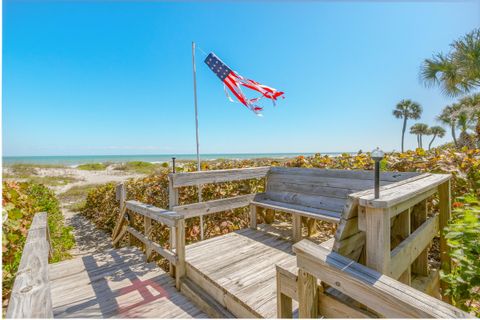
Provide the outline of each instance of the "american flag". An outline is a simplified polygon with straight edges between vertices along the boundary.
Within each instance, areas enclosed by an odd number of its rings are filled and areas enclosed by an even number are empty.
[[[232,70],[219,59],[214,53],[211,53],[206,57],[205,62],[209,67],[220,79],[224,84],[242,104],[257,114],[259,114],[264,109],[254,103],[258,102],[262,98],[270,98],[275,106],[276,99],[285,93],[261,84],[252,80],[244,78]],[[248,88],[261,93],[261,96],[256,98],[248,98],[242,91],[241,86]],[[225,87],[225,91],[229,100],[233,102],[233,100],[229,95]]]

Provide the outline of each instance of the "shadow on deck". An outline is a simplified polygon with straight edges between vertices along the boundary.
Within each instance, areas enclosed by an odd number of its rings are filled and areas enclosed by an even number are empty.
[[[175,289],[175,281],[170,275],[159,268],[153,263],[145,263],[145,257],[140,250],[128,247],[117,250],[110,250],[105,252],[50,265],[50,282],[54,317],[65,318],[190,318],[202,318],[207,317],[185,297]]]

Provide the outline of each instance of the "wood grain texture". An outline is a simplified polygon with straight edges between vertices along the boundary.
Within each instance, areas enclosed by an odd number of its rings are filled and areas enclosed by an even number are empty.
[[[122,183],[116,186],[116,199],[119,203],[119,213],[116,222],[116,224],[113,230],[112,235],[112,239],[116,239],[118,235],[121,230],[124,223],[125,206],[126,196],[126,190],[125,185]]]
[[[282,202],[274,201],[266,198],[264,194],[257,194],[255,198],[251,203],[257,206],[261,207],[275,210],[288,213],[295,214],[302,216],[334,223],[338,223],[340,219],[341,212],[336,212],[328,210],[321,209],[309,207],[301,205],[293,204]]]
[[[381,209],[366,207],[366,265],[369,267],[382,273],[387,273],[390,266],[390,218],[387,211]]]
[[[185,219],[195,217],[202,215],[206,215],[238,208],[248,206],[254,198],[256,194],[250,194],[246,195],[242,195],[229,198],[191,204],[179,206],[175,206],[172,210],[183,216]]]
[[[172,187],[175,188],[186,186],[194,186],[204,184],[224,182],[242,180],[264,178],[271,167],[255,167],[253,168],[232,169],[222,170],[201,171],[195,172],[169,174],[169,175],[172,180]]]
[[[396,279],[406,270],[425,249],[436,235],[438,232],[438,215],[437,215],[430,218],[418,228],[407,238],[396,247],[391,253],[391,266],[388,274],[392,277]]]
[[[342,256],[307,240],[303,240],[293,246],[293,250],[297,255],[297,262],[299,267],[347,295],[386,317],[393,318],[397,317],[406,318],[471,318],[470,315],[454,307],[416,290],[391,278]]]
[[[47,219],[47,213],[43,212],[35,214],[29,230],[12,290],[6,315],[7,318],[53,318],[50,286],[48,272],[48,260],[50,249],[50,245],[47,239],[48,228]]]
[[[411,216],[411,228],[413,232],[422,225],[427,219],[427,201],[425,200],[415,205],[412,209]],[[412,264],[411,268],[413,273],[418,276],[428,276],[428,247],[422,251],[422,252]]]
[[[273,235],[259,230],[245,229],[189,245],[186,248],[187,277],[191,279],[191,273],[196,277],[195,283],[199,285],[237,317],[251,317],[275,318],[277,314],[276,270],[275,265],[280,262],[291,261],[295,264],[295,258],[291,251],[291,243]],[[296,308],[295,302],[292,308]]]
[[[53,316],[61,318],[206,318],[207,316],[182,294],[176,290],[174,279],[153,263],[145,263],[145,256],[136,248],[127,247],[117,250],[109,250],[98,254],[85,256],[53,264],[50,271],[53,308]]]
[[[329,177],[347,179],[374,180],[374,172],[370,170],[352,170],[330,169],[308,168],[271,167],[269,174],[280,174],[303,175],[313,175],[321,177]],[[419,173],[413,172],[381,172],[380,177],[381,180],[391,182],[396,182],[419,175]]]
[[[412,181],[406,184],[401,184],[382,192],[379,199],[374,199],[374,196],[371,194],[360,197],[359,200],[360,205],[378,208],[388,208],[412,198],[417,195],[422,194],[438,187],[438,186],[451,179],[451,175],[447,174],[432,174],[426,175],[423,178]]]
[[[175,212],[156,207],[152,205],[147,204],[137,201],[131,200],[126,202],[126,208],[134,212],[150,218],[165,225],[170,226],[175,226],[178,220],[182,219],[182,216]]]
[[[440,253],[441,267],[443,271],[448,274],[450,272],[452,265],[451,257],[447,254],[449,249],[447,243],[444,232],[444,228],[448,225],[451,213],[451,195],[450,180],[442,184],[438,187],[439,195],[439,219],[440,241]],[[442,293],[448,288],[448,284],[442,281],[441,283]],[[442,298],[447,302],[451,302],[449,296],[442,294]]]
[[[158,244],[149,239],[145,236],[136,230],[132,227],[127,227],[127,231],[136,238],[146,245],[149,249],[149,250],[153,250],[166,259],[171,263],[174,265],[176,265],[178,259],[175,254],[171,251],[162,247]]]

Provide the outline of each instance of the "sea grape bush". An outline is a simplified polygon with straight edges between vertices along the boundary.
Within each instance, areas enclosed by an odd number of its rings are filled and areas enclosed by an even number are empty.
[[[3,266],[2,271],[3,286],[2,297],[3,305],[5,305],[11,291],[16,272],[18,267],[28,231],[35,213],[40,212],[47,212],[52,246],[54,252],[50,262],[56,262],[69,257],[68,250],[72,248],[74,244],[74,239],[71,233],[71,227],[64,226],[63,220],[58,201],[52,191],[46,187],[42,185],[28,183],[4,182],[2,192],[2,216],[4,220],[2,227],[2,262]]]
[[[456,306],[480,316],[480,213],[480,199],[472,195],[468,195],[458,198],[453,204],[454,208],[451,221],[444,231],[450,251],[450,255],[452,259],[453,265],[452,271],[447,274],[441,273],[441,278],[449,284],[446,294],[452,297],[453,302]]]
[[[435,149],[431,151],[418,150],[401,153],[388,153],[382,163],[382,169],[392,171],[403,171],[449,173],[453,174],[452,185],[452,195],[456,197],[468,193],[472,193],[480,196],[480,150]],[[244,160],[219,160],[202,162],[202,170],[212,170],[264,166],[277,166],[342,169],[356,169],[373,170],[373,163],[368,153],[360,153],[353,155],[345,154],[335,157],[318,154],[306,157],[300,156],[292,160],[276,160],[266,159]],[[107,184],[94,189],[88,194],[83,214],[95,222],[97,226],[108,231],[112,230],[116,222],[118,211],[118,204],[115,199],[115,188],[113,184]],[[127,197],[163,208],[168,208],[168,169],[164,168],[156,174],[138,179],[132,179],[126,182]],[[202,190],[202,197],[204,201],[263,191],[263,180],[252,179],[252,180],[203,185]],[[212,236],[245,227],[248,223],[248,215],[246,209],[237,209],[232,212],[207,216],[205,220],[206,226],[205,231],[207,236]],[[198,199],[198,192],[196,187],[185,187],[180,189],[179,204],[195,203]],[[198,221],[190,218],[187,222],[187,241],[192,241],[199,238]],[[197,170],[194,161],[177,168],[177,172],[189,172]],[[158,229],[163,236],[168,234],[164,229]],[[162,238],[160,242],[165,242],[166,238]]]

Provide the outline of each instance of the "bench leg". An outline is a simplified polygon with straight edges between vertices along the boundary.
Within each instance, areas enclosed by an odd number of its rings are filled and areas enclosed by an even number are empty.
[[[256,230],[257,228],[257,206],[256,206],[252,204],[250,206],[250,228]]]
[[[293,214],[292,216],[293,236],[292,234],[293,242],[295,243],[301,240],[302,240],[302,217],[299,215]]]

